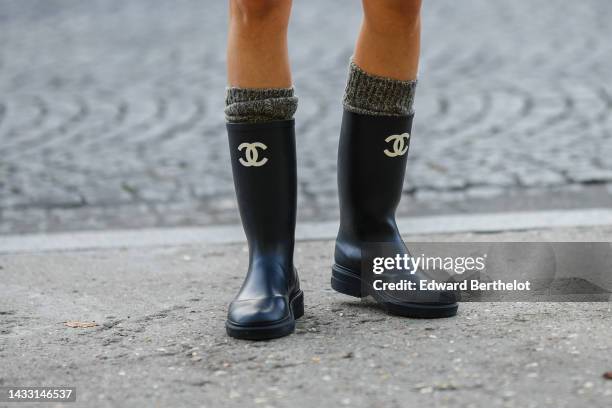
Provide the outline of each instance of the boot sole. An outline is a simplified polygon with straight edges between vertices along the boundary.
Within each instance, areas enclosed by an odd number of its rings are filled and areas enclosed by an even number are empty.
[[[336,291],[343,294],[358,298],[362,298],[371,295],[390,314],[406,317],[417,318],[445,318],[455,316],[458,310],[458,304],[436,304],[414,303],[405,302],[399,303],[388,302],[384,300],[372,293],[362,293],[362,280],[359,275],[335,263],[332,267],[331,287]]]
[[[304,312],[304,298],[303,293],[300,289],[290,300],[290,315],[284,320],[269,325],[247,326],[236,325],[226,320],[226,331],[229,336],[239,339],[252,340],[267,340],[286,336],[294,332],[295,328],[295,320],[303,316]]]

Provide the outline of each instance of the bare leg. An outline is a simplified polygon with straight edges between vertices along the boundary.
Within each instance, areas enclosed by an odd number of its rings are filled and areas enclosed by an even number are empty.
[[[371,74],[401,80],[414,80],[417,76],[420,47],[420,16],[421,0],[363,0],[364,16],[354,55],[354,62],[365,71]]]
[[[231,87],[248,88],[289,88],[292,84],[287,45],[287,30],[292,4],[292,0],[230,0],[230,14],[227,59],[228,83]]]

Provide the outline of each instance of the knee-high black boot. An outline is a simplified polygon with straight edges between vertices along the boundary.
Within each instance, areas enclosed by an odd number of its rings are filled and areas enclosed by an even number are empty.
[[[294,236],[296,216],[296,162],[294,120],[256,124],[237,124],[231,123],[227,125],[234,181],[241,218],[249,246],[249,266],[247,276],[237,296],[230,305],[226,325],[227,333],[233,337],[249,339],[266,339],[284,336],[294,332],[295,320],[303,315],[303,296],[293,262]]]
[[[367,272],[361,265],[367,249],[378,243],[384,246],[386,252],[400,255],[409,254],[396,225],[395,212],[401,198],[413,116],[376,116],[359,114],[344,110],[338,156],[338,179],[341,219],[335,250],[335,262],[333,266],[331,284],[336,291],[356,297],[371,295],[390,313],[412,317],[448,317],[456,314],[458,306],[454,292],[443,292],[417,291],[399,296],[393,293],[374,290],[371,271]],[[420,280],[427,280],[428,276],[422,271],[397,271],[391,280],[408,280],[418,284]]]

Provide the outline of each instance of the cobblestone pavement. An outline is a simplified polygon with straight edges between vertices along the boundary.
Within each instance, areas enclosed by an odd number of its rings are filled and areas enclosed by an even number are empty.
[[[3,0],[0,9],[0,233],[124,227],[232,223],[237,221],[222,113],[225,81],[224,64],[226,2],[207,0],[87,0]],[[536,206],[585,206],[610,202],[612,175],[612,43],[612,2],[601,0],[574,2],[488,0],[436,0],[425,4],[423,59],[417,105],[417,118],[401,214],[419,211],[465,211],[491,201],[491,209],[513,208],[526,201]],[[335,158],[345,72],[361,15],[356,1],[295,1],[291,38],[295,82],[301,100],[298,115],[300,194],[301,219],[330,219],[336,215]]]

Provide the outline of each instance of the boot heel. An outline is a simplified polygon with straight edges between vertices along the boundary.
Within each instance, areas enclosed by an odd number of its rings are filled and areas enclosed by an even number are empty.
[[[334,264],[332,268],[331,286],[336,291],[351,296],[360,298],[363,297],[361,289],[361,281],[360,277],[338,265]]]
[[[304,315],[304,299],[303,292],[300,290],[298,294],[291,300],[291,307],[294,317],[294,319],[298,319]]]

